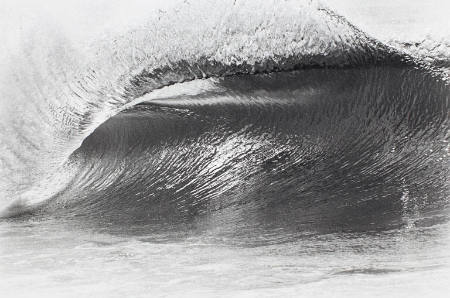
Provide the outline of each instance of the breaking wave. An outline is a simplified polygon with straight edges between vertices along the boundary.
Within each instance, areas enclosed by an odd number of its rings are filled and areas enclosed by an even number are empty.
[[[56,36],[49,40],[50,48],[37,53],[32,41],[24,47],[24,53],[14,62],[27,68],[12,69],[5,83],[3,98],[15,98],[2,107],[0,168],[3,217],[27,213],[80,218],[97,223],[130,226],[189,224],[201,218],[217,221],[235,232],[250,225],[290,229],[309,226],[313,220],[317,229],[389,227],[404,223],[405,213],[423,219],[447,208],[449,195],[448,138],[448,114],[450,90],[440,65],[376,41],[319,3],[308,1],[250,1],[234,3],[227,1],[200,1],[195,4],[184,3],[173,10],[154,13],[146,24],[118,36],[107,36],[95,45],[86,42],[87,51],[82,56]]]

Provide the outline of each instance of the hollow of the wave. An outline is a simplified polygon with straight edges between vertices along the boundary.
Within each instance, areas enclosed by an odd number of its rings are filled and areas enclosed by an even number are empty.
[[[410,224],[426,226],[448,220],[448,127],[449,87],[426,71],[409,67],[370,67],[338,70],[321,69],[263,75],[229,77],[214,81],[215,87],[192,95],[176,95],[147,102],[120,113],[99,126],[71,156],[68,165],[77,168],[77,174],[64,191],[49,201],[40,211],[41,216],[55,216],[79,220],[85,224],[121,232],[145,233],[170,229],[196,231],[225,235],[284,239],[307,233],[325,233],[339,231],[380,231]]]

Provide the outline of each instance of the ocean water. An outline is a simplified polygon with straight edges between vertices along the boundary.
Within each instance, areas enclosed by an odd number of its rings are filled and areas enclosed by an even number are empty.
[[[2,223],[2,275],[1,292],[4,297],[119,297],[127,296],[140,297],[166,297],[189,296],[212,297],[271,297],[275,296],[296,297],[300,296],[329,297],[399,297],[424,296],[445,297],[448,289],[449,268],[448,223],[438,223],[425,227],[412,226],[388,231],[352,233],[343,232],[322,235],[306,234],[296,240],[282,243],[251,246],[234,243],[225,239],[179,233],[145,237],[118,236],[103,232],[87,230],[70,222],[48,221],[49,222]],[[178,239],[170,242],[169,237]]]
[[[51,21],[35,30],[32,25],[41,22],[41,13],[23,22],[22,35],[34,32],[34,37],[7,42],[0,100],[0,194],[0,297],[9,297],[365,297],[442,297],[448,292],[450,275],[449,118],[448,48],[439,30],[394,40],[372,21],[363,26],[354,13],[329,1],[335,11],[318,1],[251,1],[175,2],[147,4],[134,18],[107,20],[102,28],[85,33],[85,41],[73,18],[57,30]],[[54,4],[59,17],[52,20],[62,22],[63,12]],[[392,27],[398,31],[412,20]]]

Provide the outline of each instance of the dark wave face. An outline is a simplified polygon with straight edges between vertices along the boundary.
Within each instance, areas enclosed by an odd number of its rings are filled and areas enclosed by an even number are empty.
[[[246,239],[254,243],[260,241],[284,241],[309,233],[373,231],[387,230],[411,224],[426,226],[448,220],[449,175],[448,152],[448,117],[450,89],[446,84],[425,71],[411,67],[394,67],[382,66],[339,70],[321,69],[263,75],[225,77],[214,82],[215,88],[192,95],[175,95],[169,98],[157,98],[131,108],[111,118],[95,130],[72,155],[68,164],[77,168],[77,174],[66,189],[41,207],[41,215],[80,219],[83,223],[105,228],[112,232],[145,234],[150,232],[179,229]]]

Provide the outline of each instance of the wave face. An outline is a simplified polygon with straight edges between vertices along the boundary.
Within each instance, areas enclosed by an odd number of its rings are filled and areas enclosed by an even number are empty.
[[[86,222],[128,230],[181,226],[211,228],[227,233],[251,235],[247,230],[279,231],[273,234],[280,237],[280,230],[291,237],[298,231],[375,230],[403,226],[410,218],[436,220],[447,217],[449,190],[448,141],[447,137],[449,98],[449,87],[425,71],[410,67],[383,66],[349,69],[318,69],[263,75],[243,75],[207,81],[190,90],[152,98],[113,117],[97,128],[70,157],[69,162],[77,173],[66,189],[41,208],[41,212],[67,218],[81,218]]]

